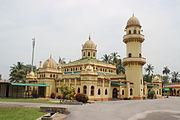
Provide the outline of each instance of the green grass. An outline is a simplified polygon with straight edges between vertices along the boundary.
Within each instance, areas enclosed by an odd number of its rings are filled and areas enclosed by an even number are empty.
[[[4,98],[6,99],[2,98],[4,99],[0,99],[0,102],[21,102],[34,103],[39,103],[52,104],[58,104],[60,103],[56,103],[45,100],[31,99],[8,99]]]
[[[34,120],[44,115],[45,114],[47,113],[41,112],[39,110],[39,108],[27,108],[11,107],[0,107],[0,120]]]

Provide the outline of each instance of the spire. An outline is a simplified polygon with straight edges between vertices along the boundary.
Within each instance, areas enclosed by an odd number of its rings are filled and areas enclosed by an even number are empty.
[[[89,32],[89,40],[91,40],[91,36]]]
[[[134,16],[134,12],[132,16],[133,18]]]

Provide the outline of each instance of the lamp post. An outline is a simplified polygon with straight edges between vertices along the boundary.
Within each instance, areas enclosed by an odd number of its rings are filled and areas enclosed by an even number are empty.
[[[31,71],[33,71],[33,66],[34,58],[34,54],[35,42],[35,38],[36,37],[32,38],[32,49],[33,47],[32,52],[32,65],[31,63],[32,67],[31,65]]]

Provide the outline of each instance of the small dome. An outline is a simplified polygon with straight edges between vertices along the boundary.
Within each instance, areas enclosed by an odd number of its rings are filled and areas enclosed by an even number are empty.
[[[93,41],[92,41],[90,36],[89,35],[89,40],[85,42],[84,46],[83,44],[83,49],[96,49],[96,46]]]
[[[34,77],[35,75],[35,74],[32,70],[29,74],[29,76],[30,76]]]
[[[57,69],[58,65],[55,60],[50,57],[49,59],[44,62],[43,67],[44,68],[52,68]]]
[[[134,25],[139,25],[140,27],[140,23],[138,19],[133,15],[128,21],[127,24],[127,26]]]
[[[93,72],[93,67],[90,65],[89,64],[86,68],[87,71],[89,71]]]
[[[155,76],[152,81],[153,82],[162,82],[161,78],[157,76]]]

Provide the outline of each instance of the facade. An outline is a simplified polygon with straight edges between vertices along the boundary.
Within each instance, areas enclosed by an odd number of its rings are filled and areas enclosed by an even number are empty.
[[[158,82],[158,86],[154,87],[155,82],[153,83],[148,83],[143,80],[143,66],[146,62],[146,59],[142,57],[142,52],[141,48],[144,40],[144,35],[141,34],[141,26],[139,20],[133,15],[128,21],[125,29],[126,33],[123,38],[123,41],[126,45],[126,56],[123,60],[123,64],[125,68],[125,74],[116,74],[116,68],[113,64],[108,64],[99,60],[96,58],[97,52],[97,47],[91,39],[91,38],[84,43],[82,47],[82,55],[81,59],[67,63],[67,64],[58,63],[51,57],[42,64],[44,65],[40,65],[37,72],[35,73],[32,72],[27,75],[27,83],[38,84],[43,84],[51,86],[49,87],[30,87],[26,89],[37,92],[39,97],[50,97],[52,93],[59,94],[59,87],[64,84],[68,85],[70,88],[74,88],[77,93],[83,93],[87,95],[90,100],[109,100],[114,98],[119,99],[142,99],[147,98],[147,94],[149,90],[154,89],[158,92],[158,96],[161,97],[162,93],[162,86],[162,82]]]
[[[173,96],[180,96],[180,83],[171,83],[167,84],[163,86],[164,90],[163,93],[164,91],[164,95]]]

